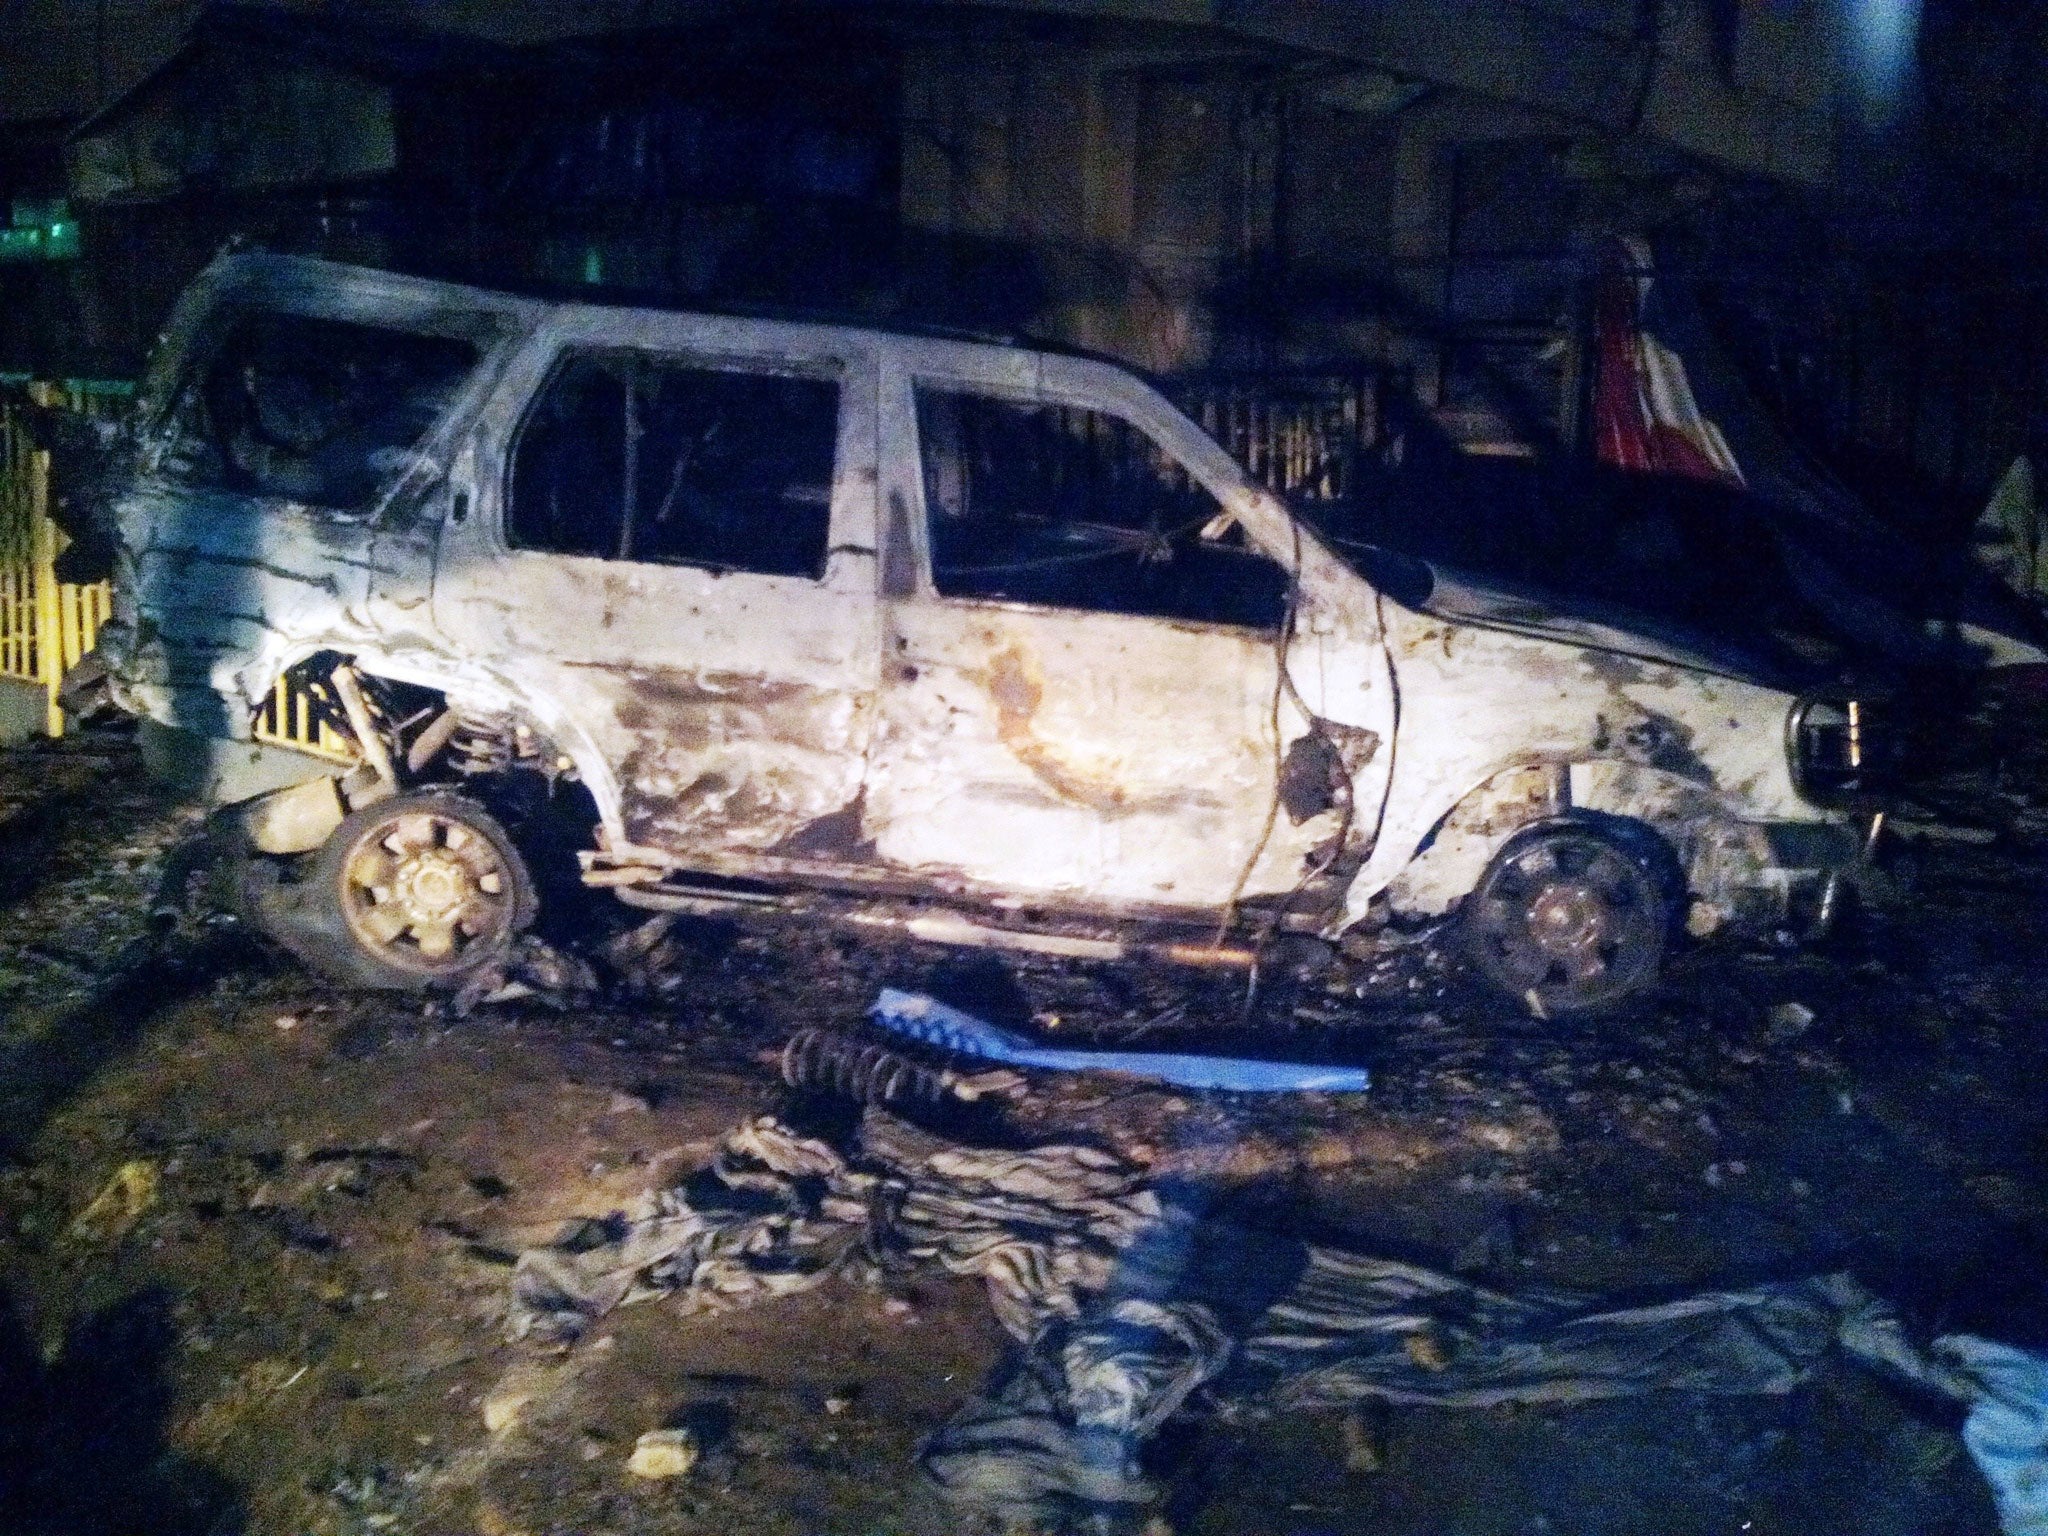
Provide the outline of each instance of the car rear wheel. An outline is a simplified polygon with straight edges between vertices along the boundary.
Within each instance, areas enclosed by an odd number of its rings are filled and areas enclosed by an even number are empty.
[[[1579,1015],[1614,1007],[1653,984],[1672,936],[1677,908],[1675,886],[1683,887],[1666,844],[1647,828],[1609,818],[1571,817],[1530,827],[1514,835],[1496,855],[1463,907],[1461,926],[1465,952],[1486,981],[1542,1018]]]
[[[307,862],[300,880],[275,886],[259,906],[263,928],[312,969],[348,984],[400,990],[450,989],[504,954],[536,915],[533,883],[525,861],[496,819],[457,794],[423,792],[397,795],[350,813]]]

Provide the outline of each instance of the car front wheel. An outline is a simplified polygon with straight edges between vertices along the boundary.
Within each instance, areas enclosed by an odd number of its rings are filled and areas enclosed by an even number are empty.
[[[354,985],[403,990],[450,989],[504,954],[536,915],[534,888],[526,863],[496,819],[467,799],[440,791],[399,794],[350,813],[305,864],[299,879],[273,888],[262,906],[262,926],[303,962],[323,975]]]
[[[1682,886],[1667,846],[1647,826],[1583,815],[1543,823],[1517,832],[1498,852],[1465,904],[1460,920],[1465,951],[1484,979],[1540,1017],[1559,1017],[1610,1009],[1653,984],[1673,933],[1677,907],[1674,885]]]

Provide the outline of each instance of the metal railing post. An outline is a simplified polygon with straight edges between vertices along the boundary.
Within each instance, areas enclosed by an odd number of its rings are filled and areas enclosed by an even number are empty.
[[[48,515],[49,455],[46,450],[34,450],[29,457],[29,514],[31,526],[31,578],[35,595],[35,666],[46,693],[46,734],[53,739],[63,736],[65,723],[58,697],[66,668],[63,626],[63,606],[55,571],[58,532]]]

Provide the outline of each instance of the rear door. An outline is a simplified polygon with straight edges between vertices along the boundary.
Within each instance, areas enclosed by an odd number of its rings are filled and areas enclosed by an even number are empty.
[[[515,363],[459,480],[473,487],[474,506],[449,513],[434,581],[436,626],[506,680],[548,729],[589,740],[614,783],[592,785],[624,841],[712,869],[777,855],[829,862],[858,860],[859,795],[874,712],[877,641],[873,615],[874,358],[858,337],[828,330],[687,317],[570,310]]]

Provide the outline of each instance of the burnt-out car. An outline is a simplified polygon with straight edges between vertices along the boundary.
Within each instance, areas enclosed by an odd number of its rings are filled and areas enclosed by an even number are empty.
[[[1824,921],[1863,841],[1847,808],[1870,742],[1860,705],[1801,695],[1684,645],[1558,612],[1393,556],[1340,556],[1149,385],[1109,362],[997,344],[792,321],[529,299],[303,259],[238,254],[215,263],[179,304],[141,395],[137,447],[114,497],[118,609],[101,651],[117,702],[143,718],[157,754],[198,755],[271,886],[270,924],[301,956],[338,977],[387,986],[453,985],[497,958],[535,913],[535,885],[508,806],[568,805],[581,833],[580,878],[640,908],[710,913],[794,907],[952,942],[1106,958],[1147,948],[1201,962],[1292,933],[1336,940],[1455,915],[1479,971],[1541,1012],[1599,1007],[1639,988],[1684,931],[1811,929]],[[253,723],[281,684],[325,715],[352,762],[252,742]]]

